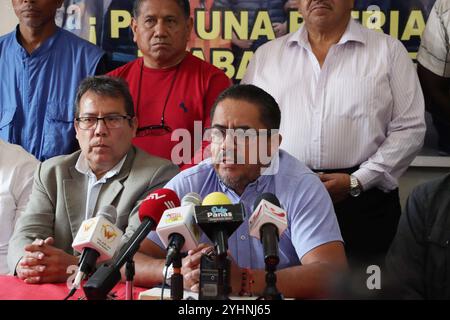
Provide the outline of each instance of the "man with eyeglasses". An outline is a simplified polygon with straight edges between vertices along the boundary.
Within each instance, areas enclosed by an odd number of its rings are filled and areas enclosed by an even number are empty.
[[[134,36],[134,40],[143,56],[109,73],[110,75],[123,78],[128,82],[135,104],[136,115],[138,122],[137,136],[133,140],[133,144],[141,148],[151,154],[172,160],[176,164],[187,164],[200,146],[195,146],[194,139],[194,130],[196,122],[201,135],[201,127],[209,126],[210,121],[209,114],[215,99],[223,90],[230,86],[231,82],[224,72],[210,64],[205,62],[186,51],[187,44],[194,23],[190,15],[189,0],[135,0],[131,26]],[[189,147],[181,151],[182,156],[172,149],[180,142],[171,140],[172,134],[178,137],[176,129],[183,129],[188,131],[190,135]]]
[[[83,221],[94,216],[99,209],[106,205],[113,205],[118,211],[116,225],[125,232],[122,241],[126,241],[134,232],[140,223],[137,214],[138,205],[150,191],[161,187],[178,172],[178,168],[166,160],[152,156],[132,146],[132,139],[135,135],[137,126],[132,100],[125,81],[106,76],[86,78],[81,84],[76,97],[75,131],[81,150],[70,155],[56,157],[42,163],[36,170],[32,194],[25,213],[18,221],[10,245],[8,256],[9,270],[28,283],[62,282],[68,278],[67,267],[78,264],[78,258],[71,246],[74,238]]]
[[[309,298],[328,296],[328,290],[332,285],[333,279],[346,269],[346,260],[341,235],[331,200],[320,179],[303,164],[285,151],[278,149],[282,138],[278,133],[280,122],[280,111],[277,103],[268,93],[252,85],[240,85],[228,89],[219,96],[211,112],[212,126],[205,135],[205,139],[210,137],[212,157],[180,173],[165,186],[174,190],[181,197],[190,192],[196,192],[203,198],[213,192],[224,192],[234,204],[240,202],[245,206],[246,217],[244,222],[231,236],[228,241],[229,252],[233,261],[231,269],[231,283],[233,295],[240,292],[243,273],[252,277],[253,281],[251,293],[256,296],[261,294],[265,285],[265,279],[263,247],[258,239],[249,236],[248,219],[254,209],[253,205],[258,195],[268,192],[275,194],[287,213],[288,229],[280,236],[279,251],[280,262],[277,273],[277,287],[286,297]],[[140,253],[135,256],[137,269],[135,281],[145,286],[153,286],[164,281],[163,272],[165,249],[155,232],[151,232],[141,245]],[[202,235],[201,244],[184,258],[181,272],[184,277],[184,290],[199,291],[199,265],[201,256],[208,251],[211,245],[206,236]]]

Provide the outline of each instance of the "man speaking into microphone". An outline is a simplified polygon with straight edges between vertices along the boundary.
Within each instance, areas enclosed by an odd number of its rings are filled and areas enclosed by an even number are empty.
[[[346,270],[347,264],[342,239],[331,200],[320,179],[303,164],[283,150],[278,150],[282,139],[278,132],[280,121],[280,110],[275,100],[263,90],[251,85],[239,85],[226,90],[220,95],[212,109],[212,127],[205,130],[205,136],[210,140],[212,157],[174,177],[166,186],[176,192],[180,198],[190,192],[197,192],[202,199],[212,192],[222,192],[234,203],[242,203],[246,213],[244,221],[228,239],[228,251],[232,261],[230,282],[233,295],[242,292],[256,296],[263,294],[265,286],[265,266],[263,245],[259,239],[250,236],[248,219],[254,210],[253,206],[258,196],[264,193],[272,193],[276,196],[287,213],[287,228],[279,237],[279,261],[277,275],[277,288],[285,297],[306,298],[325,297],[334,277]],[[165,248],[154,231],[142,244],[140,254],[136,256],[137,272],[140,285],[150,286],[163,282],[164,259],[166,255]],[[201,257],[211,246],[211,241],[203,234],[197,248],[190,250],[183,260],[181,271],[184,277],[184,289],[199,291],[200,261]]]
[[[36,170],[32,194],[25,213],[19,219],[11,241],[8,256],[9,271],[28,283],[64,282],[68,278],[67,267],[79,264],[72,243],[83,221],[93,217],[103,206],[112,205],[118,210],[115,225],[125,233],[122,239],[122,243],[128,240],[140,223],[137,213],[140,202],[153,190],[161,187],[178,172],[177,168],[168,161],[152,156],[132,146],[131,141],[135,135],[137,126],[132,99],[126,84],[121,80],[103,76],[85,79],[80,85],[76,99],[75,131],[81,150],[69,155],[56,157],[42,163]]]

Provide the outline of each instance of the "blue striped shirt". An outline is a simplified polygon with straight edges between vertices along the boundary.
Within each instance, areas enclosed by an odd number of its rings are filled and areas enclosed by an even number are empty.
[[[233,190],[224,185],[217,175],[211,163],[211,159],[207,159],[196,166],[182,172],[169,181],[166,187],[175,191],[181,199],[188,192],[196,192],[203,198],[209,194],[217,191],[225,193],[233,203],[243,202],[246,213],[245,221],[241,225],[231,236],[228,241],[229,249],[233,258],[241,268],[265,269],[262,245],[258,239],[249,236],[249,230],[248,219],[252,213],[255,200],[262,193],[269,192],[278,196],[281,206],[287,211],[288,227],[280,237],[279,248],[280,262],[278,266],[280,269],[300,264],[301,257],[316,247],[331,241],[342,241],[340,231],[329,194],[317,176],[302,163],[286,152],[281,150],[276,160],[278,169],[274,175],[263,175],[247,186],[241,196],[237,195]],[[162,247],[162,243],[155,232],[151,232],[148,238]],[[209,242],[206,235],[202,235],[201,242]]]

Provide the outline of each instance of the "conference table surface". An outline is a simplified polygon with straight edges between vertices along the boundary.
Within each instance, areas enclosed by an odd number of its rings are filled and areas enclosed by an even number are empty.
[[[66,283],[48,284],[27,284],[16,277],[10,276],[0,276],[0,300],[63,300],[69,292],[69,290]],[[125,283],[120,283],[115,286],[111,292],[113,295],[113,299],[118,300],[125,300],[126,294],[126,288]],[[84,300],[85,296],[83,291],[81,288],[68,300]],[[145,288],[134,287],[134,291],[133,293],[134,299],[138,299],[139,293],[148,289]]]

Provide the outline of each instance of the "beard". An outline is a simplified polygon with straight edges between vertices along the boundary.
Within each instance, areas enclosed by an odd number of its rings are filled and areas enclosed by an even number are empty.
[[[240,194],[245,190],[246,186],[255,181],[260,176],[257,174],[254,175],[248,172],[244,175],[234,176],[221,172],[218,166],[216,166],[215,171],[218,177],[223,184],[234,191],[238,194]]]

